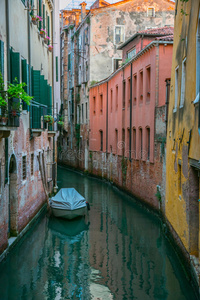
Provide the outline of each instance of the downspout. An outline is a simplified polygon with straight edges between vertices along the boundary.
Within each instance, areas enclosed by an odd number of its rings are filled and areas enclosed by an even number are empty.
[[[131,143],[132,137],[131,139],[132,135],[132,64],[131,62],[131,67],[130,82],[130,125],[129,140],[129,161],[131,161]]]
[[[10,36],[9,19],[9,1],[5,0],[6,16],[6,34],[7,50],[7,81],[10,82]]]
[[[107,82],[107,96],[106,111],[106,155],[108,152],[108,80]]]
[[[55,175],[53,186],[54,184],[55,190],[57,187],[57,160],[55,156],[55,136],[53,136],[53,163],[56,163],[55,172],[54,177]],[[54,50],[53,48],[52,57],[52,96],[53,116],[54,118]],[[54,44],[54,20],[53,9],[51,12],[51,30],[52,40],[52,44]],[[55,127],[55,124],[54,125]]]
[[[27,92],[28,92],[30,96],[32,96],[31,77],[31,45],[30,28],[30,24],[29,9],[27,9],[27,18],[28,34],[28,55],[29,71],[29,88]],[[32,105],[30,105],[30,109],[28,105],[27,109],[29,112],[29,116],[30,132],[30,140],[34,139],[33,138],[32,131]],[[28,7],[30,7],[29,4],[28,2]]]
[[[167,79],[165,80],[166,82],[166,95],[165,110],[165,114],[166,130],[166,135],[167,133],[168,117],[168,113],[169,97],[169,88],[171,79]]]

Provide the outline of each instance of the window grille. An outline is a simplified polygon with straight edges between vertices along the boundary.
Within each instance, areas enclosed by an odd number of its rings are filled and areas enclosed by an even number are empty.
[[[32,152],[31,157],[31,176],[33,176],[34,172],[34,155]]]
[[[124,42],[124,27],[122,26],[116,26],[115,29],[115,44],[118,44]]]
[[[26,156],[23,156],[22,159],[22,179],[25,180],[26,180]]]

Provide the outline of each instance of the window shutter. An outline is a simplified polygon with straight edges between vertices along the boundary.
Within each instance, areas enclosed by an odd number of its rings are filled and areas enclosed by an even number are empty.
[[[4,79],[4,42],[0,40],[0,71]]]
[[[45,104],[45,97],[44,82],[44,75],[40,75],[40,101],[38,101],[42,104]]]
[[[45,5],[43,3],[43,28],[45,29],[46,24],[45,23]]]
[[[40,71],[36,70],[33,70],[32,85],[32,91],[34,98],[34,99],[36,102],[40,102]]]
[[[24,59],[23,58],[21,62],[22,64],[22,82],[23,82],[27,85],[28,78],[27,65],[27,61]],[[28,105],[27,104],[23,102],[23,110],[27,110]],[[28,89],[27,90],[27,86],[26,87],[25,85],[24,90],[26,93]]]
[[[17,82],[20,83],[20,54],[16,52],[13,52],[11,49],[11,83],[14,83],[15,78],[17,78]]]
[[[42,0],[39,0],[39,16],[42,16]],[[42,26],[42,21],[39,21],[39,30],[41,30]]]

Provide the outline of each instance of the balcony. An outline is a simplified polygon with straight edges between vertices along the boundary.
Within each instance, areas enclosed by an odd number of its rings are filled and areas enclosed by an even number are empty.
[[[32,137],[36,137],[40,136],[42,132],[46,129],[48,130],[48,137],[52,137],[56,135],[57,131],[53,128],[55,127],[54,122],[57,121],[57,113],[53,111],[53,108],[48,107],[35,101],[31,101],[30,112],[30,123],[31,135]]]
[[[6,138],[10,136],[11,131],[16,131],[19,126],[20,122],[19,121],[20,116],[20,112],[12,109],[11,106],[12,101],[9,101],[8,106],[8,108],[4,108],[0,107],[0,138]]]

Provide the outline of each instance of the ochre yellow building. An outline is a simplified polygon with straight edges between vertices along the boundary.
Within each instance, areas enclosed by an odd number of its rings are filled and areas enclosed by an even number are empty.
[[[200,96],[200,0],[190,0],[186,2],[178,0],[176,2],[173,57],[170,96],[168,119],[167,142],[167,159],[166,182],[166,202],[165,207],[166,211],[166,215],[173,228],[180,238],[180,243],[186,249],[188,256],[193,261],[200,262],[200,234],[199,209],[200,205],[199,198],[200,154],[200,106],[199,102]]]

